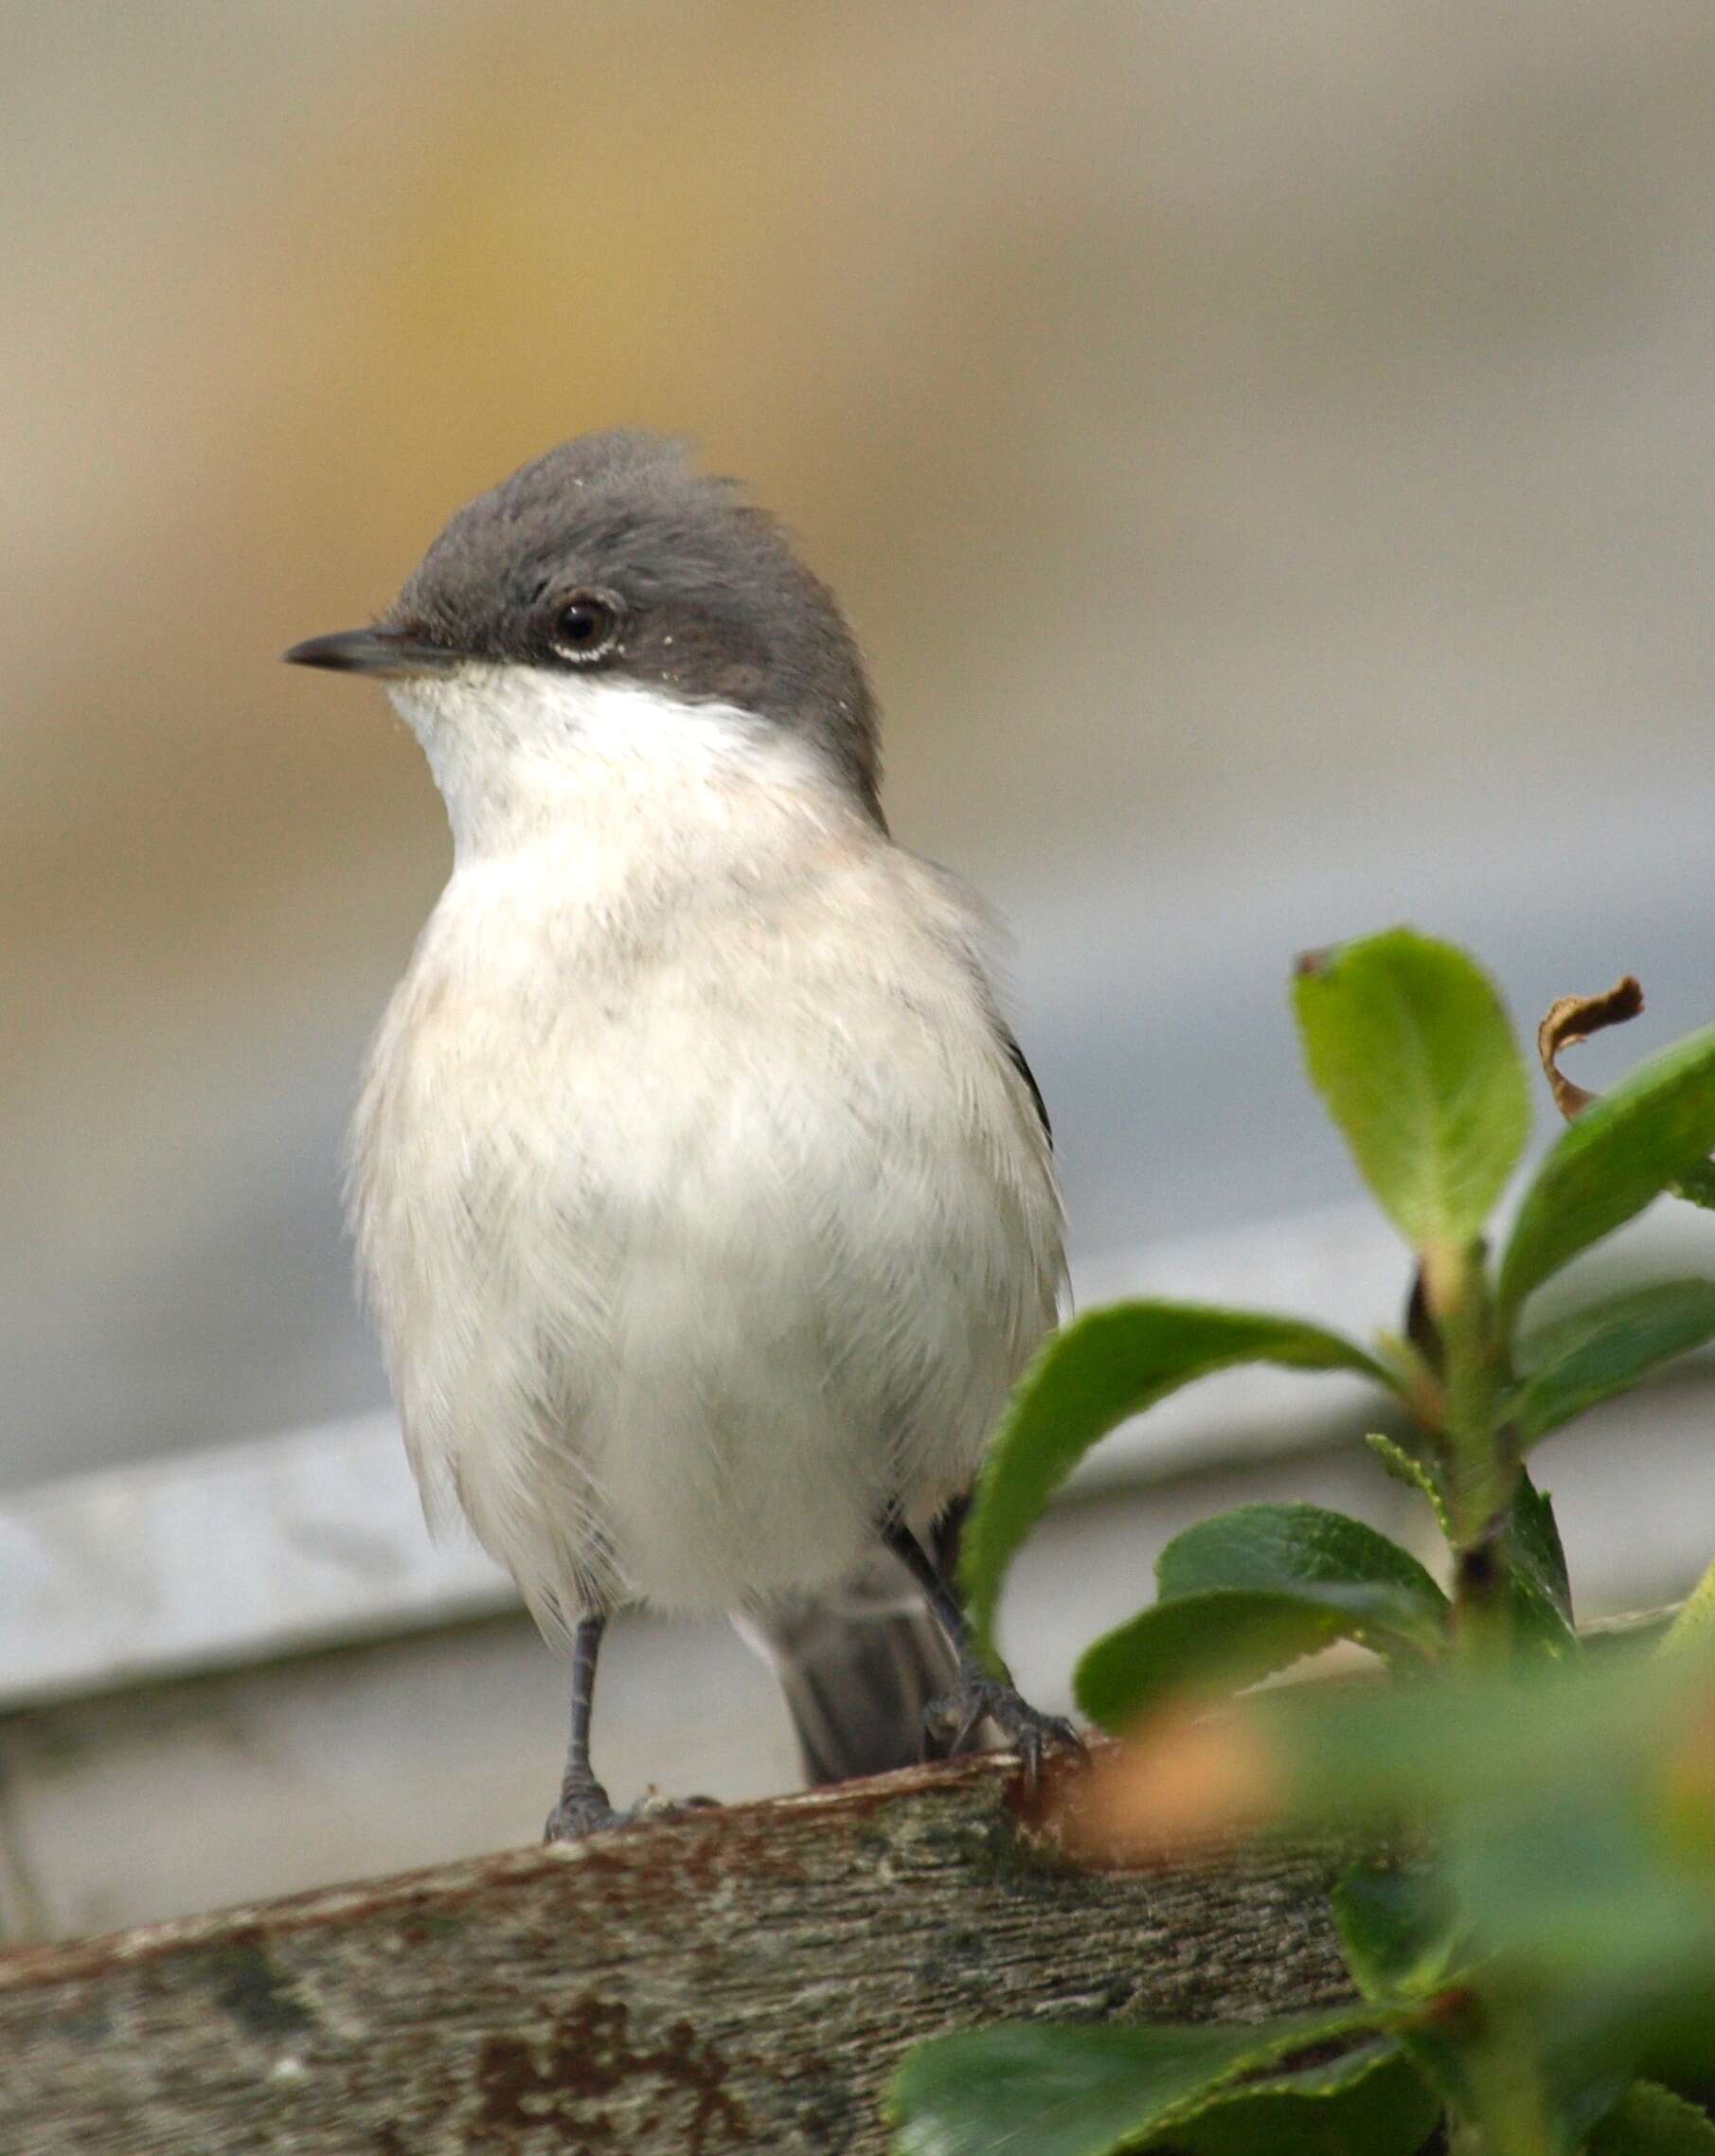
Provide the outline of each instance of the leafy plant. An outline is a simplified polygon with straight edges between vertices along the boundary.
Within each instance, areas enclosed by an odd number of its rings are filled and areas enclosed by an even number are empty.
[[[1404,1330],[1369,1349],[1293,1318],[1147,1300],[1097,1310],[1064,1328],[1022,1384],[991,1457],[965,1539],[962,1576],[978,1638],[991,1654],[1008,1566],[1060,1486],[1100,1437],[1188,1382],[1243,1362],[1367,1376],[1410,1412],[1413,1439],[1371,1438],[1382,1465],[1421,1492],[1451,1548],[1450,1594],[1405,1549],[1353,1519],[1309,1505],[1248,1505],[1182,1533],[1158,1559],[1156,1601],[1086,1649],[1074,1679],[1083,1711],[1128,1743],[1081,1779],[1063,1825],[1090,1847],[1166,1850],[1214,1833],[1334,1829],[1373,1852],[1341,1881],[1334,1913],[1361,2005],[1331,2015],[1235,2028],[1008,2025],[931,2042],[908,2059],[893,2095],[900,2156],[974,2156],[995,2149],[1096,2156],[1134,2149],[1411,2156],[1441,2118],[1486,2156],[1675,2156],[1715,2152],[1715,2123],[1643,2076],[1706,2068],[1715,2039],[1715,1567],[1655,1658],[1635,1647],[1597,1663],[1580,1648],[1553,1508],[1525,1467],[1533,1445],[1715,1333],[1715,1279],[1678,1279],[1602,1298],[1545,1325],[1531,1324],[1532,1298],[1575,1257],[1670,1189],[1701,1203],[1715,1187],[1715,1027],[1667,1049],[1600,1097],[1570,1085],[1555,1060],[1565,1046],[1638,1007],[1636,985],[1555,1006],[1538,1045],[1568,1125],[1529,1180],[1496,1258],[1484,1233],[1521,1160],[1529,1124],[1527,1069],[1492,983],[1457,949],[1398,930],[1301,962],[1294,1000],[1309,1070],[1376,1199],[1417,1255],[1417,1283]],[[1266,1691],[1211,1715],[1210,1704],[1342,1639],[1370,1650],[1391,1683]]]

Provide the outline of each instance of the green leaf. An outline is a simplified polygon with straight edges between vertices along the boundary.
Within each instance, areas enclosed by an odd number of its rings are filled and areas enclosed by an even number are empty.
[[[1715,1025],[1701,1030],[1647,1061],[1587,1106],[1562,1134],[1542,1164],[1525,1195],[1501,1267],[1499,1314],[1503,1327],[1509,1326],[1528,1294],[1581,1252],[1631,1219],[1715,1146]]]
[[[1564,1662],[1576,1658],[1580,1647],[1573,1615],[1566,1562],[1549,1496],[1536,1488],[1527,1472],[1520,1468],[1506,1539],[1510,1600],[1515,1634],[1521,1647],[1549,1660]]]
[[[1697,1748],[1715,1684],[1715,1664],[1697,1652],[1563,1670],[1425,1680],[1410,1686],[1293,1687],[1245,1703],[1244,1773],[1278,1794],[1277,1826],[1391,1832],[1402,1818],[1433,1837],[1461,1918],[1460,1958],[1477,1987],[1521,2004],[1559,1997],[1583,2007],[1565,2057],[1610,2071],[1649,2022],[1667,2028],[1682,2009],[1706,2018],[1715,1998],[1715,1798]],[[1372,1961],[1394,1977],[1411,1944],[1402,1947],[1371,1946]]]
[[[1714,1900],[1704,1853],[1674,1848],[1665,1798],[1592,1756],[1579,1780],[1524,1789],[1460,1822],[1443,1844],[1448,1872],[1462,1907],[1474,1913],[1474,1935],[1507,1963],[1506,1988],[1527,1998],[1557,1992],[1578,2003],[1581,2026],[1573,2065],[1619,2064],[1641,2010],[1657,2011],[1679,1985],[1705,1997],[1715,1960]],[[1596,2024],[1606,1993],[1617,2040],[1604,2043]]]
[[[1586,2145],[1586,2156],[1715,2156],[1715,2126],[1705,2111],[1654,2082],[1637,2081],[1596,2127]]]
[[[1711,1562],[1678,1613],[1660,1643],[1660,1652],[1682,1652],[1690,1648],[1706,1648],[1715,1642],[1715,1562]]]
[[[1672,1195],[1704,1209],[1715,1209],[1715,1162],[1706,1159],[1696,1163],[1670,1186]]]
[[[1434,1648],[1447,1612],[1446,1597],[1423,1566],[1391,1539],[1348,1515],[1307,1503],[1259,1503],[1235,1507],[1194,1525],[1167,1543],[1156,1562],[1157,1584],[1164,1599],[1221,1588],[1248,1588],[1300,1592],[1343,1585],[1388,1587],[1411,1603],[1420,1618],[1413,1628],[1418,1643]]]
[[[1007,2023],[930,2041],[910,2053],[893,2085],[887,2109],[897,2130],[895,2156],[1117,2156],[1196,2112],[1236,2078],[1337,2038],[1374,2031],[1383,2017],[1372,2007],[1349,2007],[1242,2026]]]
[[[1295,986],[1295,1003],[1309,1070],[1379,1202],[1412,1245],[1467,1244],[1477,1237],[1521,1156],[1530,1123],[1526,1069],[1499,996],[1488,976],[1462,951],[1398,928],[1304,962]]]
[[[1551,1432],[1596,1403],[1630,1389],[1652,1368],[1715,1338],[1715,1281],[1688,1278],[1636,1289],[1582,1309],[1530,1336],[1518,1347],[1517,1360],[1526,1374],[1502,1411],[1527,1444]]]
[[[1080,1707],[1096,1724],[1121,1733],[1165,1699],[1181,1691],[1238,1690],[1363,1630],[1383,1630],[1400,1609],[1387,1589],[1331,1590],[1324,1600],[1267,1591],[1217,1590],[1157,1603],[1091,1644],[1074,1668],[1074,1691]]]
[[[1420,1821],[1521,1797],[1546,1805],[1556,1786],[1581,1787],[1599,1769],[1610,1775],[1652,1773],[1705,1711],[1703,1701],[1715,1681],[1715,1656],[1689,1650],[1685,1655],[1617,1658],[1594,1667],[1508,1666],[1481,1678],[1450,1670],[1408,1685],[1301,1685],[1257,1695],[1242,1704],[1247,1773],[1259,1744],[1267,1753],[1282,1826],[1335,1822],[1355,1834],[1385,1826],[1401,1813]],[[1698,1786],[1684,1792],[1689,1814],[1715,1813],[1715,1796]]]
[[[1392,1863],[1359,1863],[1343,1875],[1331,1894],[1331,1910],[1347,1964],[1365,1997],[1377,2005],[1452,2000],[1469,1988],[1470,1942],[1457,1899],[1440,1864],[1415,1858]],[[1401,2025],[1401,2044],[1421,2076],[1456,2113],[1468,2114],[1472,2108],[1462,2016],[1418,2012]]]
[[[1295,1504],[1244,1506],[1198,1524],[1170,1542],[1156,1563],[1159,1602],[1088,1648],[1075,1674],[1076,1696],[1086,1713],[1107,1729],[1124,1727],[1171,1690],[1212,1684],[1240,1688],[1344,1637],[1411,1667],[1435,1658],[1444,1642],[1449,1605],[1434,1580],[1409,1554],[1364,1523],[1322,1507]]]
[[[1138,2146],[1148,2149],[1169,2147],[1182,2156],[1418,2156],[1440,2119],[1440,2101],[1396,2043],[1384,2038],[1323,2064],[1275,2076],[1216,2095],[1204,2110]]]
[[[1478,2050],[1485,2047],[1520,2058],[1540,2047],[1505,2024],[1514,2004],[1509,1995],[1484,1996],[1486,1942],[1479,1939],[1442,1862],[1415,1859],[1390,1864],[1357,1864],[1339,1880],[1330,1898],[1345,1957],[1365,1996],[1376,2003],[1424,2007],[1401,2021],[1399,2042],[1420,2076],[1459,2118],[1478,2115],[1477,2087],[1484,2077]],[[1552,2090],[1562,2129],[1568,2110],[1587,2118],[1614,2100],[1614,2076],[1599,2066],[1568,2087],[1563,2077]],[[1567,2134],[1553,2144],[1570,2153],[1574,2139]]]
[[[1433,2009],[1399,2013],[1392,2028],[1424,2073],[1456,2101],[1462,2079],[1485,2084],[1511,2054],[1539,2060],[1568,2152],[1636,2074],[1715,2058],[1715,1801],[1702,1739],[1715,1694],[1715,1658],[1694,1650],[1585,1668],[1433,1677],[1410,1685],[1300,1686],[1252,1698],[1225,1726],[1234,1737],[1224,1771],[1271,1797],[1270,1833],[1327,1830],[1348,1837],[1427,1837],[1460,1916],[1445,1988],[1436,1986],[1433,1918],[1368,1904],[1355,1932],[1348,1904],[1343,1926],[1366,1984],[1379,1990],[1430,1984]],[[1200,1773],[1209,1772],[1222,1723],[1200,1729]]]
[[[1365,1997],[1377,2005],[1429,1997],[1448,1984],[1455,1960],[1458,1932],[1458,1910],[1441,1868],[1424,1861],[1402,1861],[1394,1864],[1364,1863],[1352,1866],[1337,1882],[1330,1898],[1347,1964]]]
[[[1431,1469],[1389,1436],[1379,1433],[1367,1434],[1364,1441],[1379,1458],[1385,1470],[1393,1479],[1419,1490],[1430,1506],[1444,1536],[1451,1541],[1453,1538],[1452,1521],[1441,1488]]]
[[[1391,1375],[1355,1345],[1315,1327],[1284,1317],[1167,1302],[1136,1301],[1098,1310],[1072,1323],[1052,1340],[1021,1383],[988,1457],[963,1539],[960,1574],[978,1641],[992,1656],[994,1618],[1007,1567],[1053,1495],[1090,1448],[1111,1430],[1196,1379],[1243,1363],[1264,1363],[1300,1370],[1353,1370],[1391,1387]]]

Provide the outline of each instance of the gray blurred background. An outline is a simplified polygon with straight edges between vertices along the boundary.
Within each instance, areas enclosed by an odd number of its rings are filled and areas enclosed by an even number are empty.
[[[1208,5],[528,5],[527,0],[93,0],[0,9],[0,415],[7,478],[0,845],[0,1493],[104,1470],[73,1509],[126,1500],[116,1470],[380,1411],[385,1388],[349,1295],[337,1198],[338,1147],[363,1042],[448,865],[445,825],[419,753],[379,698],[286,671],[279,649],[382,606],[452,507],[557,438],[620,420],[684,432],[785,515],[854,615],[888,714],[889,809],[903,839],[972,877],[1011,922],[1017,1023],[1055,1115],[1081,1271],[1110,1284],[1181,1244],[1252,1254],[1355,1185],[1298,1075],[1283,991],[1294,951],[1405,918],[1479,948],[1527,1021],[1555,995],[1641,973],[1651,1014],[1579,1066],[1591,1083],[1715,1012],[1709,931],[1715,543],[1715,13],[1688,4]],[[154,1896],[87,1878],[106,1783],[52,1780],[80,1702],[0,1722],[0,1843],[67,1832],[61,1887],[19,1886],[17,1924],[63,1929],[530,1832],[550,1773],[559,1673],[502,1619],[438,1641],[458,1698],[496,1693],[495,1656],[533,1689],[513,1782],[412,1842],[363,1828],[254,1877],[193,1862]],[[255,1680],[347,1688],[354,1790],[384,1745],[351,1660]],[[129,1741],[98,1715],[80,1757],[115,1761]],[[1385,1320],[1401,1281],[1383,1264],[1368,1314]],[[751,1778],[790,1776],[782,1739]],[[709,1686],[761,1683],[734,1658]]]

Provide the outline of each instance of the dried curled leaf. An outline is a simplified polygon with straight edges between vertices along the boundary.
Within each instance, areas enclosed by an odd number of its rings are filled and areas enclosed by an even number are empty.
[[[1553,1004],[1540,1025],[1537,1039],[1539,1056],[1557,1106],[1569,1122],[1598,1096],[1563,1075],[1556,1060],[1563,1051],[1613,1025],[1637,1017],[1645,1006],[1641,986],[1635,976],[1627,975],[1602,995],[1563,997]]]
[[[1641,985],[1629,974],[1604,994],[1585,997],[1568,996],[1554,1002],[1539,1026],[1537,1040],[1540,1059],[1556,1104],[1566,1120],[1571,1121],[1599,1096],[1567,1078],[1558,1066],[1558,1057],[1565,1048],[1578,1044],[1601,1030],[1639,1015],[1645,1006]],[[1715,1210],[1715,1161],[1704,1160],[1691,1165],[1679,1182],[1670,1186],[1673,1195],[1705,1209]]]

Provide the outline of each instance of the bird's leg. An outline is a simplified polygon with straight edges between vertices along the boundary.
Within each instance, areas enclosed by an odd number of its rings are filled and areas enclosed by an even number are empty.
[[[924,1711],[924,1729],[955,1754],[964,1748],[983,1719],[992,1719],[1018,1753],[1030,1782],[1038,1780],[1044,1753],[1053,1746],[1081,1751],[1081,1740],[1071,1721],[1041,1713],[1023,1699],[1004,1666],[993,1675],[977,1660],[970,1622],[960,1602],[906,1523],[895,1516],[884,1523],[884,1540],[922,1589],[958,1660],[958,1682],[953,1693],[929,1704]]]
[[[714,1799],[698,1796],[669,1803],[650,1794],[623,1812],[615,1809],[591,1766],[589,1746],[597,1661],[607,1620],[605,1613],[580,1617],[574,1634],[569,1741],[559,1798],[545,1824],[545,1842],[553,1843],[576,1840],[600,1830],[658,1823],[714,1807]]]
[[[616,1812],[602,1785],[597,1780],[590,1762],[589,1748],[597,1661],[607,1620],[604,1613],[581,1616],[574,1630],[569,1742],[559,1799],[546,1823],[545,1838],[549,1843],[574,1839],[622,1823],[625,1815]]]

